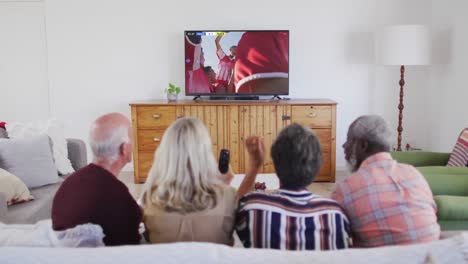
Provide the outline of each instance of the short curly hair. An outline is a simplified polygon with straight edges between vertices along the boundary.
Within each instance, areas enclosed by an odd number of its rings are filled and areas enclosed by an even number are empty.
[[[278,177],[282,188],[296,189],[305,187],[311,184],[320,170],[322,162],[322,153],[319,140],[312,130],[294,122],[282,130],[271,147],[271,153],[276,173]]]

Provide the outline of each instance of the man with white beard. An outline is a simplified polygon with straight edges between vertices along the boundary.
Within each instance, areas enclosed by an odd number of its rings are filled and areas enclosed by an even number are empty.
[[[371,115],[359,117],[350,125],[346,141],[343,145],[346,160],[351,170],[352,174],[341,182],[337,183],[336,188],[332,194],[332,198],[342,206],[350,219],[354,245],[358,247],[370,247],[427,242],[439,239],[440,233],[440,227],[437,222],[436,207],[431,191],[427,182],[420,172],[410,165],[397,163],[390,155],[390,131],[384,119],[379,116]]]

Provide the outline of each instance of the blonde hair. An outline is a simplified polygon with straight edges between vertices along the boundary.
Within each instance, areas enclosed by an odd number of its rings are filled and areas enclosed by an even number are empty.
[[[207,129],[201,121],[195,118],[181,118],[171,125],[164,134],[160,145],[155,153],[153,164],[145,184],[142,200],[145,206],[150,206],[154,205],[167,211],[175,211],[183,213],[187,213],[212,208],[217,205],[216,194],[217,186],[220,182],[217,177],[217,166],[216,161],[213,155],[211,141]]]

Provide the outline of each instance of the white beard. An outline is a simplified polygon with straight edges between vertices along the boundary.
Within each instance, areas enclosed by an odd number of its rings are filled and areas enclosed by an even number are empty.
[[[350,156],[349,160],[346,160],[346,164],[347,170],[351,173],[356,172],[358,168],[357,167],[356,150],[356,145],[353,145],[352,150],[352,152]]]
[[[356,166],[357,162],[356,158],[352,157],[349,161],[347,159],[346,163],[346,167],[348,172],[351,173],[355,172],[357,170]]]

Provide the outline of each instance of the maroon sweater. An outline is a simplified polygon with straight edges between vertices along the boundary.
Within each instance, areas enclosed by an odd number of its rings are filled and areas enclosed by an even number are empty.
[[[129,192],[127,187],[111,173],[105,169],[94,164],[90,164],[72,174],[64,181],[54,197],[52,209],[52,217],[53,229],[59,231],[74,227],[81,224],[92,223],[100,225],[103,229],[105,235],[104,242],[107,245],[139,244],[140,236],[138,231],[142,216],[141,210]]]

